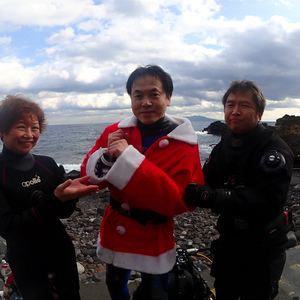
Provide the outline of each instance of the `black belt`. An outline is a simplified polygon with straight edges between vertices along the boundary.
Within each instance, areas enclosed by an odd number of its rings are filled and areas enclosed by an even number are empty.
[[[135,220],[143,225],[146,225],[147,221],[152,221],[152,224],[161,224],[167,221],[167,216],[162,215],[156,212],[149,210],[143,210],[139,209],[131,208],[128,210],[123,209],[121,205],[123,204],[116,201],[116,200],[111,197],[110,198],[110,204],[112,209],[116,209],[121,215],[126,216]]]

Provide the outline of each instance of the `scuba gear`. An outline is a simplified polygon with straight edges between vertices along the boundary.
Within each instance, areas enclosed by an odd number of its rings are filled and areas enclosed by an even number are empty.
[[[260,162],[261,167],[263,168],[265,172],[272,172],[277,171],[284,167],[286,163],[284,156],[279,152],[275,150],[269,150],[268,152],[264,154]]]
[[[202,278],[201,273],[201,269],[197,268],[189,258],[190,255],[195,255],[200,256],[211,262],[209,258],[202,254],[198,253],[198,249],[190,249],[176,248],[176,262],[173,268],[169,273],[168,291],[168,295],[169,299],[180,300],[214,300],[215,298],[213,293],[210,289],[206,281]]]
[[[168,291],[169,299],[184,300],[193,300],[195,292],[195,285],[190,266],[188,258],[187,251],[181,248],[176,248],[176,262],[172,270],[169,275]]]
[[[208,257],[203,254],[199,253],[199,250],[194,248],[192,249],[176,248],[176,261],[173,268],[168,274],[168,300],[215,300],[214,289],[211,290],[207,283],[204,279],[201,274],[202,268],[197,267],[189,258],[189,256],[199,256],[205,259],[211,264],[212,262]],[[133,293],[133,300],[143,300],[142,289],[142,282]]]

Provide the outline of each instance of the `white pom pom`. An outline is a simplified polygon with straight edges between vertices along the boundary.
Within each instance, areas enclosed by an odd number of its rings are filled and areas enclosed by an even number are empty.
[[[161,148],[161,149],[165,148],[169,146],[169,140],[167,139],[163,139],[159,141],[159,148]]]

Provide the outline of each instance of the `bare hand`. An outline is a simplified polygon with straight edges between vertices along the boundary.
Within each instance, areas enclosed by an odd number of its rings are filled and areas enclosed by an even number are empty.
[[[98,185],[87,185],[83,184],[86,183],[90,177],[91,176],[83,176],[85,177],[78,178],[73,180],[69,179],[65,181],[65,182],[61,184],[55,189],[54,194],[60,201],[65,202],[73,199],[82,197],[93,194],[94,193],[98,191],[99,189]]]
[[[111,143],[112,143],[119,140],[124,139],[125,137],[124,133],[122,129],[118,129],[117,131],[113,132],[108,135],[108,148],[110,147]]]
[[[122,140],[116,141],[112,143],[108,149],[109,155],[118,158],[122,153],[128,146],[127,140],[123,139]]]
[[[129,145],[127,139],[128,141],[129,137],[128,134],[124,134],[124,132],[120,129],[108,135],[108,149],[107,154],[114,157],[118,158],[122,153],[128,146]]]

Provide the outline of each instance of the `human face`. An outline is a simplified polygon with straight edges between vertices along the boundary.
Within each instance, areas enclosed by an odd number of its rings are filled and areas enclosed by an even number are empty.
[[[26,114],[16,121],[7,134],[0,131],[0,136],[1,136],[4,144],[9,150],[18,154],[23,155],[27,154],[36,144],[39,138],[40,132],[40,128],[38,120],[36,115]]]
[[[253,99],[252,93],[243,93],[237,92],[235,93],[230,93],[225,104],[224,113],[225,111],[225,122],[227,125],[235,134],[240,135],[249,132],[254,129],[260,120],[262,113],[258,113],[256,104]]]
[[[147,74],[146,76],[136,78],[132,86],[131,98],[132,110],[134,115],[144,124],[152,124],[162,118],[165,114],[166,109],[170,104],[171,96],[167,97],[160,79]]]

